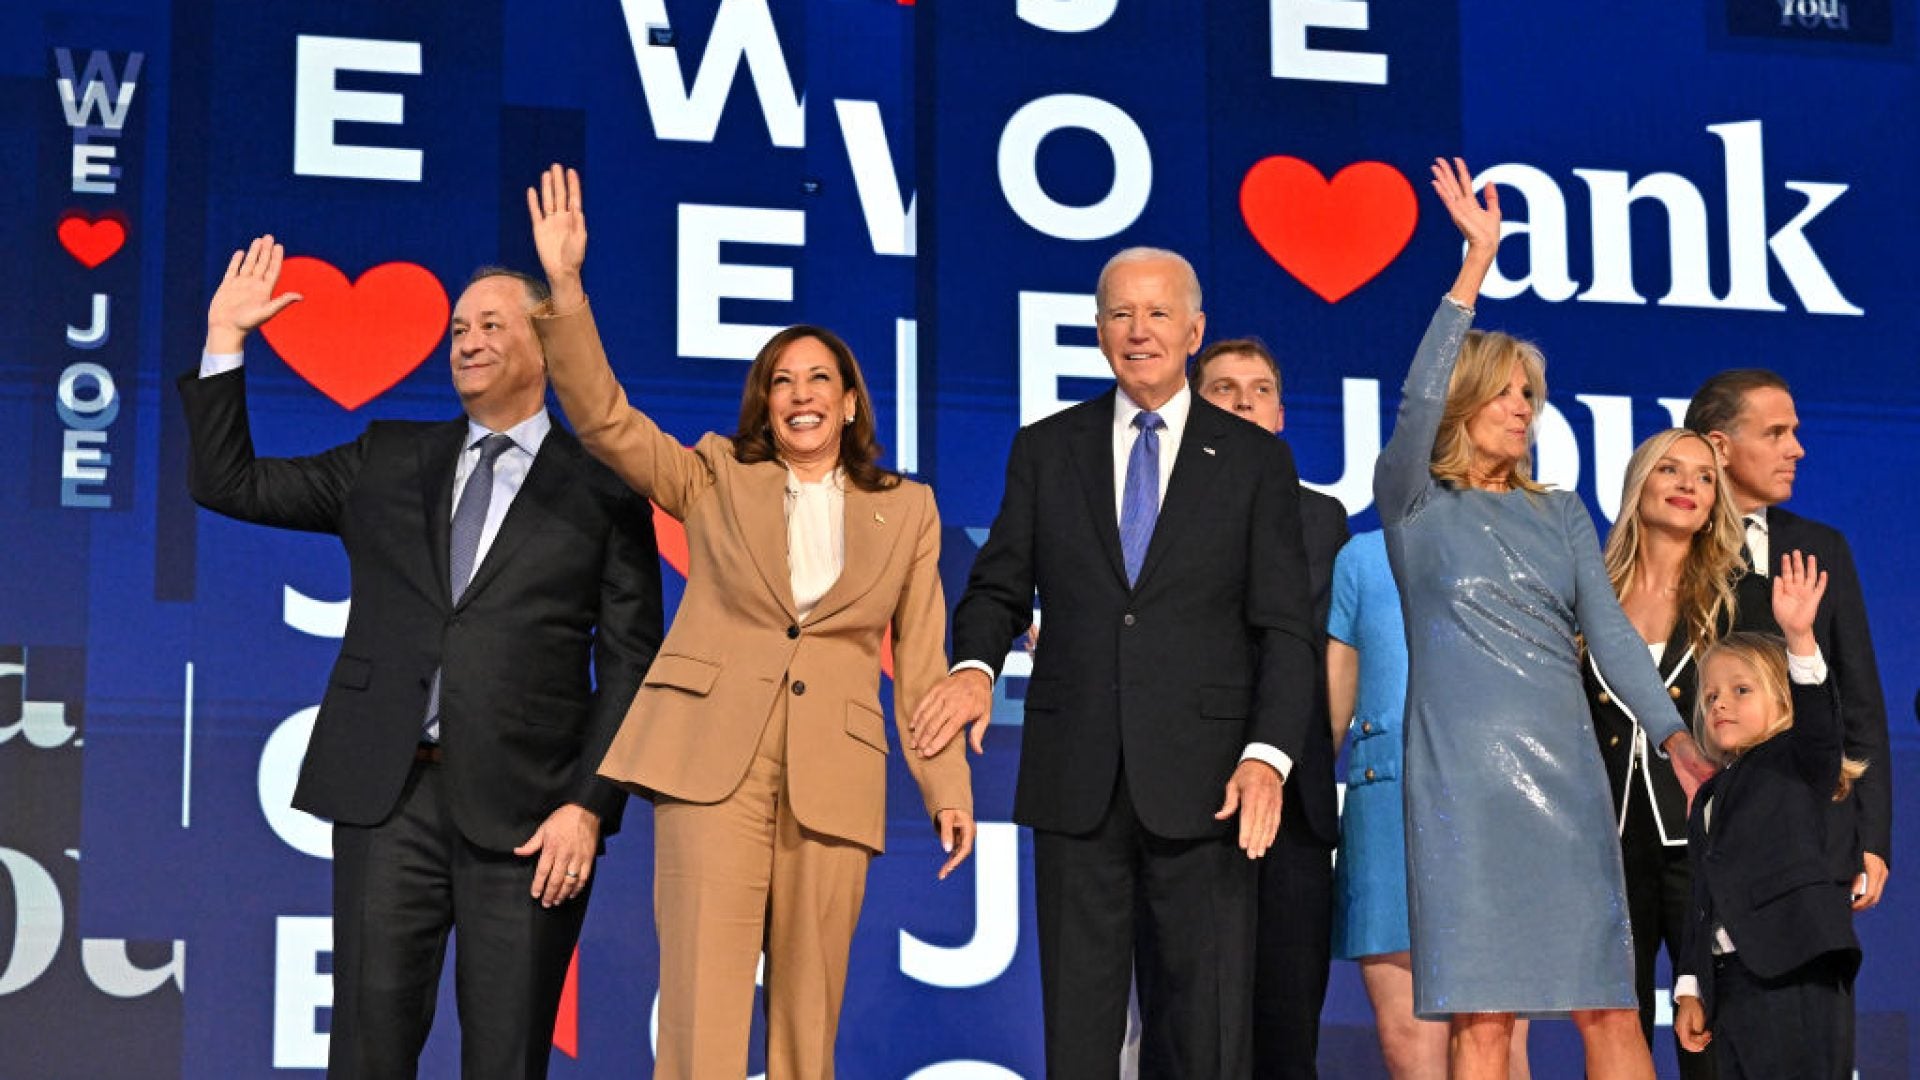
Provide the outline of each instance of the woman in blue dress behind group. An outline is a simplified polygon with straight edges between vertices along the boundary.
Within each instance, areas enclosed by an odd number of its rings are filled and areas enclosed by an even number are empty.
[[[1593,523],[1577,494],[1545,490],[1528,475],[1533,418],[1544,403],[1543,362],[1535,349],[1502,334],[1470,333],[1473,308],[1502,236],[1497,194],[1489,184],[1482,207],[1463,161],[1435,164],[1433,185],[1468,244],[1462,269],[1434,316],[1407,377],[1398,422],[1376,466],[1375,494],[1395,578],[1402,591],[1410,660],[1404,772],[1415,1007],[1419,1016],[1450,1019],[1453,1077],[1503,1077],[1515,1015],[1569,1014],[1585,1041],[1587,1076],[1652,1080],[1652,1062],[1638,1023],[1621,857],[1612,826],[1612,805],[1581,682],[1581,636],[1613,687],[1671,759],[1689,793],[1710,771],[1682,724],[1638,635],[1622,613],[1602,563]]]

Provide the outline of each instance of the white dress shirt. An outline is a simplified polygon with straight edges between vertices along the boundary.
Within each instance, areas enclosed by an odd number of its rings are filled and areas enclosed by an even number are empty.
[[[1130,455],[1141,433],[1132,421],[1144,410],[1121,389],[1116,388],[1116,394],[1112,433],[1116,523],[1124,517],[1124,498]],[[1165,425],[1159,432],[1158,463],[1159,467],[1158,488],[1159,506],[1163,504],[1191,408],[1192,392],[1184,385],[1172,398],[1156,410]]]
[[[492,493],[473,563],[475,572],[482,565],[503,521],[524,481],[542,444],[551,430],[551,417],[543,408],[530,417],[501,433],[513,441],[513,446],[496,458],[493,472]],[[453,485],[454,497],[449,518],[457,511],[457,502],[464,492],[466,481],[480,461],[480,442],[494,432],[469,418],[466,444],[457,461]]]
[[[1771,577],[1770,568],[1770,543],[1767,516],[1767,507],[1763,506],[1745,515],[1743,522],[1746,545],[1753,560],[1753,570],[1763,576]]]
[[[789,471],[786,486],[785,506],[790,584],[798,619],[804,623],[844,570],[844,471],[836,468],[829,476],[814,482],[802,482]]]

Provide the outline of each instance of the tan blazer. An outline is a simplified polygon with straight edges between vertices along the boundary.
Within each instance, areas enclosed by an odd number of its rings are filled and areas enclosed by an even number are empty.
[[[779,462],[740,464],[729,439],[709,433],[690,452],[629,403],[609,366],[589,307],[557,315],[548,305],[534,319],[557,396],[585,447],[624,480],[686,526],[690,562],[685,592],[668,634],[600,768],[600,774],[633,791],[708,804],[726,799],[743,779],[779,694],[788,704],[787,791],[798,820],[807,828],[880,851],[884,849],[887,736],[878,694],[883,636],[893,630],[896,723],[906,746],[905,722],[926,692],[946,674],[944,597],[938,573],[939,516],[931,488],[908,480],[886,491],[845,490],[845,569],[802,627],[796,617],[786,553],[785,468]],[[906,755],[930,817],[945,808],[972,810],[970,775],[960,738],[934,758]]]

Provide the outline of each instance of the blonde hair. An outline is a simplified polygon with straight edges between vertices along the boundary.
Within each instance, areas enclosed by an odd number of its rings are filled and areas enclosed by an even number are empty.
[[[1791,728],[1794,720],[1785,642],[1775,635],[1743,631],[1728,634],[1710,646],[1699,659],[1699,669],[1703,678],[1708,661],[1724,654],[1742,663],[1754,676],[1762,692],[1774,704],[1775,716],[1765,732],[1751,744],[1729,752],[1722,752],[1707,739],[1707,700],[1704,692],[1696,694],[1692,727],[1694,736],[1709,759],[1724,767],[1741,754]],[[1842,801],[1850,794],[1853,784],[1868,769],[1865,761],[1843,756],[1832,801]]]
[[[1525,373],[1528,397],[1536,412],[1546,403],[1545,360],[1537,346],[1498,331],[1468,331],[1453,371],[1439,429],[1430,458],[1430,474],[1457,487],[1472,487],[1470,471],[1474,453],[1467,426],[1478,411],[1505,392],[1515,363],[1520,364]],[[1547,489],[1531,477],[1531,451],[1514,460],[1505,479],[1509,489],[1540,493]]]
[[[1645,527],[1639,512],[1640,499],[1647,480],[1656,464],[1680,441],[1694,438],[1705,450],[1714,475],[1713,505],[1704,526],[1692,535],[1681,572],[1676,607],[1687,628],[1688,644],[1700,652],[1712,641],[1721,625],[1731,625],[1737,600],[1732,584],[1740,571],[1743,530],[1714,447],[1702,434],[1683,428],[1671,428],[1647,438],[1634,452],[1627,465],[1619,516],[1608,535],[1603,558],[1616,597],[1626,598],[1639,562]]]

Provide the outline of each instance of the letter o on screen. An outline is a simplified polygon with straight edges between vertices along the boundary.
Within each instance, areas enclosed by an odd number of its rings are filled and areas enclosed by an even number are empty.
[[[257,778],[258,797],[263,814],[276,836],[296,850],[316,858],[331,859],[331,827],[326,821],[292,807],[291,800],[318,708],[308,707],[289,715],[273,732],[262,751]]]
[[[1045,235],[1067,240],[1098,240],[1114,236],[1129,227],[1145,208],[1152,187],[1152,158],[1145,134],[1126,112],[1109,102],[1080,94],[1056,94],[1035,99],[1016,111],[1004,127],[998,149],[998,175],[1007,204],[1026,224]],[[1115,162],[1112,188],[1099,201],[1085,206],[1071,206],[1055,200],[1041,187],[1036,168],[1038,148],[1047,136],[1066,127],[1090,131],[1105,143]]]
[[[84,362],[72,364],[63,370],[57,385],[57,411],[66,427],[84,430],[101,430],[112,424],[118,413],[119,401],[114,380],[110,372],[99,364]]]

